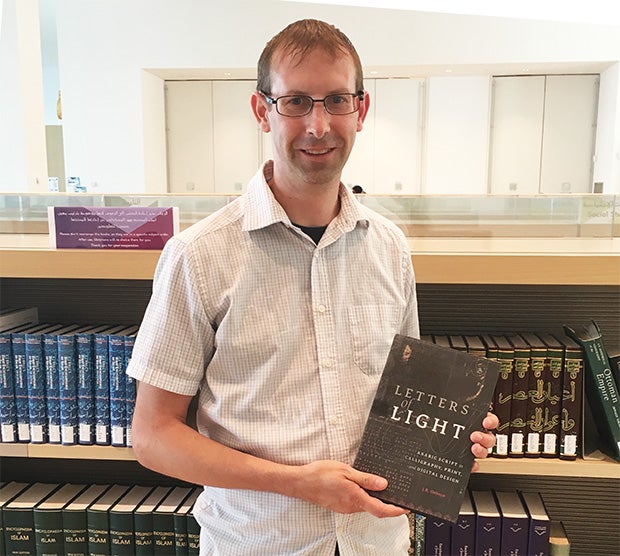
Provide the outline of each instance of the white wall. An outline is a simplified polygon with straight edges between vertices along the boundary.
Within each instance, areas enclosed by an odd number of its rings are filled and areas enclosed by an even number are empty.
[[[317,17],[330,21],[345,31],[356,45],[365,66],[426,66],[436,64],[483,64],[511,63],[515,65],[558,62],[571,63],[620,60],[619,28],[611,26],[517,20],[489,17],[448,15],[405,11],[281,2],[274,0],[131,0],[64,0],[58,3],[57,17],[60,84],[63,92],[63,121],[67,175],[79,175],[87,186],[97,182],[99,190],[113,192],[163,191],[161,175],[162,138],[146,138],[144,133],[156,133],[163,127],[161,121],[144,121],[156,112],[144,106],[143,69],[172,68],[254,68],[259,54],[267,40],[289,22],[304,17]],[[619,99],[617,78],[610,94],[616,124]],[[620,130],[617,124],[612,133],[616,147]],[[14,123],[10,135],[19,134],[18,125]],[[149,166],[159,161],[160,167],[154,169]],[[615,176],[619,162],[613,160]],[[160,101],[156,99],[148,101],[152,106]],[[150,91],[158,89],[150,82]]]
[[[596,141],[596,148],[593,178],[593,182],[603,182],[603,193],[620,193],[620,64],[616,63],[600,75],[598,117]]]

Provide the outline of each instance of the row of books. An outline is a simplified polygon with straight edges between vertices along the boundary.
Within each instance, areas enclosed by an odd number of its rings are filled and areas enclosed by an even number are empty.
[[[0,553],[9,555],[38,556],[53,554],[70,554],[74,556],[86,556],[96,554],[143,556],[190,556],[199,554],[199,527],[192,514],[193,505],[201,491],[200,487],[133,486],[115,485],[56,483],[30,483],[10,482],[0,487]]]
[[[131,446],[131,423],[136,391],[136,382],[125,374],[138,329],[138,325],[95,325],[40,323],[22,325],[0,331],[0,437],[3,442],[21,442]]]
[[[507,555],[551,556],[569,553],[570,543],[560,522],[554,522],[548,514],[540,493],[509,491],[475,490],[466,492],[456,523],[452,523],[413,512],[409,514],[411,546],[409,552],[415,556],[460,556],[468,554],[485,555]]]

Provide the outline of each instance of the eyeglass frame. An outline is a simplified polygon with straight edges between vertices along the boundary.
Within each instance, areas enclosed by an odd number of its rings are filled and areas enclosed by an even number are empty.
[[[361,90],[355,93],[335,93],[328,95],[320,99],[316,99],[309,95],[300,94],[284,95],[275,98],[263,91],[259,91],[257,92],[261,94],[268,104],[274,106],[278,114],[284,117],[289,117],[293,118],[300,117],[304,117],[311,113],[314,107],[314,104],[318,102],[322,103],[325,110],[328,114],[336,116],[343,116],[352,114],[359,111],[361,104],[365,97],[365,91]],[[303,114],[294,115],[284,114],[280,112],[277,102],[284,98],[293,98],[295,97],[300,97],[310,99],[312,102],[307,112]],[[359,99],[359,101],[357,108],[348,113],[334,113],[329,111],[326,102],[327,99],[335,96],[348,96]]]

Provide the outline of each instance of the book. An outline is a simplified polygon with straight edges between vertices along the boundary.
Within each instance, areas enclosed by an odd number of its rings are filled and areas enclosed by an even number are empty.
[[[498,508],[492,491],[488,490],[472,490],[472,497],[473,503],[476,514],[476,548],[474,554],[490,556],[500,554],[501,540],[501,515]]]
[[[481,427],[482,420],[488,412],[499,370],[499,364],[486,358],[401,335],[395,335],[368,418],[354,466],[360,470],[381,475],[389,481],[386,490],[369,493],[382,500],[428,515],[452,522],[456,521],[473,463],[470,434]]]
[[[465,335],[464,338],[468,352],[474,355],[482,357],[488,357],[487,349],[483,341],[480,336],[472,335]]]
[[[21,308],[6,308],[0,309],[0,330],[3,330],[26,324],[39,324],[38,307],[23,307]]]
[[[513,556],[524,555],[528,553],[529,517],[522,503],[518,493],[515,491],[495,491],[496,500],[501,516],[501,535],[500,554],[508,556]]]
[[[550,520],[541,496],[538,492],[520,492],[521,498],[529,517],[528,548],[527,552],[528,556],[547,556],[549,548]]]
[[[110,533],[109,512],[111,507],[129,490],[128,486],[116,484],[111,486],[93,503],[88,506],[86,510],[88,538],[88,552],[89,556],[108,556],[111,554],[110,543]]]
[[[62,485],[46,499],[35,506],[33,511],[35,536],[35,543],[38,556],[67,555],[64,545],[63,522],[62,509],[70,502],[82,491],[86,488],[87,485],[66,483]]]
[[[562,334],[558,339],[562,345],[564,352],[562,386],[562,398],[559,447],[559,458],[567,460],[575,460],[583,445],[582,430],[583,378],[584,372],[584,356],[582,347],[572,339]]]
[[[153,553],[153,511],[157,506],[170,491],[172,487],[159,486],[153,489],[146,499],[135,509],[134,516],[134,530],[135,556],[150,555]]]
[[[620,388],[620,354],[612,354],[614,355],[608,353],[611,371],[615,381],[617,387]]]
[[[192,491],[192,487],[184,487],[178,486],[173,488],[159,505],[155,509],[153,513],[153,552],[155,556],[167,556],[175,553],[175,543],[174,514],[179,507]]]
[[[427,516],[425,527],[425,554],[428,556],[449,556],[451,553],[451,545],[452,527],[450,522],[436,518],[431,516]]]
[[[125,445],[131,447],[132,445],[132,422],[136,399],[137,391],[136,392],[137,384],[135,378],[125,374]],[[135,343],[137,330],[132,330],[124,335],[124,353],[125,357],[124,366],[124,370],[126,371],[130,361]]]
[[[471,493],[468,491],[462,502],[457,521],[452,525],[451,548],[451,554],[462,555],[473,555],[475,548],[476,517],[471,498]]]
[[[565,332],[583,347],[585,356],[585,390],[596,425],[602,440],[613,458],[620,461],[620,399],[615,381],[612,374],[609,361],[603,342],[602,334],[598,326],[594,321],[575,329],[564,325]]]
[[[510,334],[507,338],[510,343],[513,346],[514,364],[512,390],[511,413],[511,433],[509,453],[511,457],[523,457],[526,451],[526,442],[528,430],[528,422],[529,386],[531,370],[530,351],[529,345],[519,336],[515,334]]]
[[[94,502],[109,488],[108,485],[93,484],[88,487],[72,501],[62,509],[62,521],[63,537],[65,556],[88,556],[88,533],[86,512],[88,507]]]
[[[193,509],[196,501],[193,502],[191,510],[187,512],[186,526],[187,528],[187,545],[188,543],[187,552],[188,556],[199,556],[200,532],[201,528],[193,514]],[[203,490],[199,488],[195,490],[198,497]]]
[[[415,513],[415,526],[414,539],[413,552],[414,556],[425,556],[425,533],[427,516],[419,513]]]
[[[538,336],[547,347],[548,363],[548,372],[547,377],[549,381],[545,384],[547,395],[543,427],[542,448],[542,457],[558,457],[561,426],[563,389],[564,348],[560,342],[551,334],[538,334]]]
[[[549,538],[549,556],[570,556],[570,541],[567,535],[563,522],[558,520],[553,520],[551,523],[551,530]]]
[[[135,485],[127,492],[110,508],[109,517],[110,554],[114,556],[135,556],[136,551],[135,547],[134,526],[134,511],[139,505],[148,495],[151,491],[152,487],[139,485]]]
[[[544,425],[544,417],[547,400],[547,392],[545,386],[548,382],[548,371],[547,348],[534,333],[522,333],[521,336],[530,347],[530,373],[528,393],[527,418],[528,427],[525,448],[525,457],[540,457],[542,450],[542,436]]]
[[[3,507],[30,486],[28,483],[24,483],[12,481],[4,484],[0,488],[0,554],[5,553],[5,540],[3,518]]]
[[[501,458],[506,456],[508,452],[507,445],[507,440],[505,435],[500,435],[499,442],[497,438],[497,429],[492,431],[496,438],[495,446],[488,448],[488,455],[494,455]],[[489,360],[498,361],[498,348],[495,342],[489,334],[485,334],[479,337],[484,346],[485,350],[485,355]],[[498,389],[500,388],[499,381],[502,376],[500,363],[500,372],[491,404],[490,411],[495,413],[495,407],[497,403]]]
[[[198,526],[192,513],[195,502],[202,491],[202,488],[194,488],[180,506],[176,510],[173,515],[174,530],[175,536],[175,556],[189,556],[189,545],[190,541],[188,527],[192,521]],[[196,548],[199,537],[191,540],[196,542]],[[196,532],[199,534],[199,527]],[[413,514],[407,514],[410,516]]]
[[[496,359],[500,365],[500,369],[493,400],[493,410],[499,421],[498,427],[495,432],[496,438],[496,445],[492,455],[499,458],[506,458],[509,454],[514,455],[518,453],[518,447],[511,449],[512,431],[512,424],[511,420],[513,392],[514,358],[514,350],[512,345],[507,341],[505,337],[493,334],[487,342],[493,342],[496,348]]]
[[[13,555],[26,556],[36,556],[37,552],[35,538],[34,515],[34,507],[48,497],[60,485],[45,483],[33,483],[25,490],[10,502],[4,506],[2,512],[5,540],[5,552],[7,556]]]

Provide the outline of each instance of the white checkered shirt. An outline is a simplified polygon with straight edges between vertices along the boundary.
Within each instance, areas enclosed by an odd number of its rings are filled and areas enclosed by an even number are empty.
[[[318,245],[292,224],[266,183],[263,172],[271,169],[268,162],[250,182],[246,194],[171,239],[163,249],[154,280],[153,294],[136,341],[128,373],[136,379],[179,394],[194,395],[199,389],[198,431],[226,445],[265,459],[295,465],[326,458],[352,464],[380,375],[395,333],[419,336],[414,277],[409,247],[402,232],[391,222],[360,204],[344,186],[340,187],[341,211],[328,227]],[[201,554],[226,556],[333,555],[336,539],[343,556],[405,555],[409,544],[407,517],[378,519],[368,514],[340,515],[303,501],[272,493],[206,487],[194,512],[202,527]]]

